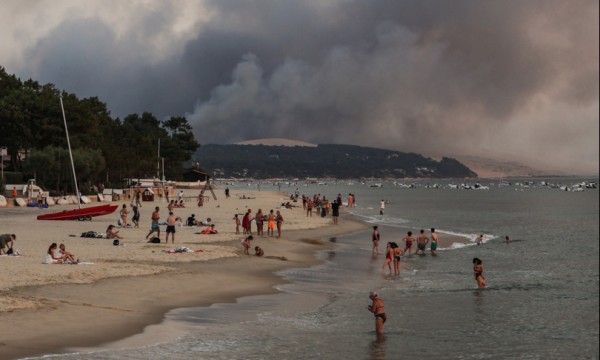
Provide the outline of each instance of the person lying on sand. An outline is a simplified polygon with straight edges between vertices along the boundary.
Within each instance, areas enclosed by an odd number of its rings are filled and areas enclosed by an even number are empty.
[[[212,224],[210,226],[201,231],[200,230],[200,234],[218,234],[218,232],[215,228],[215,226],[216,225]]]

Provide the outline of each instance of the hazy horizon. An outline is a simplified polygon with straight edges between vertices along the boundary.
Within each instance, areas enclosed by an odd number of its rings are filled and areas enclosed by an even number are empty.
[[[522,163],[537,168],[555,169],[576,174],[599,174],[599,3],[593,0],[463,1],[403,0],[394,2],[261,0],[245,1],[215,0],[138,0],[125,2],[114,0],[57,0],[5,0],[0,5],[0,66],[22,78],[53,84],[81,97],[97,96],[107,104],[113,116],[121,117],[133,113],[150,112],[160,118],[186,115],[201,143],[230,143],[260,138],[284,138],[315,143],[340,143],[387,148],[433,156],[474,156]]]

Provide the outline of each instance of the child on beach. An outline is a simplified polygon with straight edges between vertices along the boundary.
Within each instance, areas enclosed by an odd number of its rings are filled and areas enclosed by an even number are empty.
[[[259,257],[263,256],[264,254],[264,253],[263,249],[258,246],[256,246],[255,249],[255,255]]]
[[[274,235],[275,221],[275,217],[274,210],[271,209],[267,217],[268,236],[271,237],[275,236]]]
[[[240,234],[240,230],[241,220],[240,222],[238,214],[235,214],[233,218],[234,221],[236,225],[236,234]]]
[[[253,236],[251,235],[242,240],[241,243],[244,249],[243,252],[244,254],[249,255],[249,249],[251,245],[251,241],[253,240]]]
[[[121,226],[126,227],[128,226],[127,222],[127,218],[129,213],[129,211],[127,208],[126,204],[123,204],[122,208],[120,212],[121,222]]]

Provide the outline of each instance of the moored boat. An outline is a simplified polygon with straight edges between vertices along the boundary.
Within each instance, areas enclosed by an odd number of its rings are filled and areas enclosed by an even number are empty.
[[[85,208],[74,209],[70,210],[65,210],[48,214],[45,214],[37,216],[37,220],[91,220],[92,217],[106,215],[113,213],[117,209],[118,205],[105,204],[105,205],[94,206]]]

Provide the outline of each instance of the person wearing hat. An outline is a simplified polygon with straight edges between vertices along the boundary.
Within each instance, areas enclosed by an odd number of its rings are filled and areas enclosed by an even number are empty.
[[[386,320],[386,317],[384,307],[384,303],[377,292],[370,292],[369,297],[372,301],[372,304],[367,307],[369,311],[373,313],[375,318],[375,327],[377,335],[379,336],[383,335],[383,326]]]

